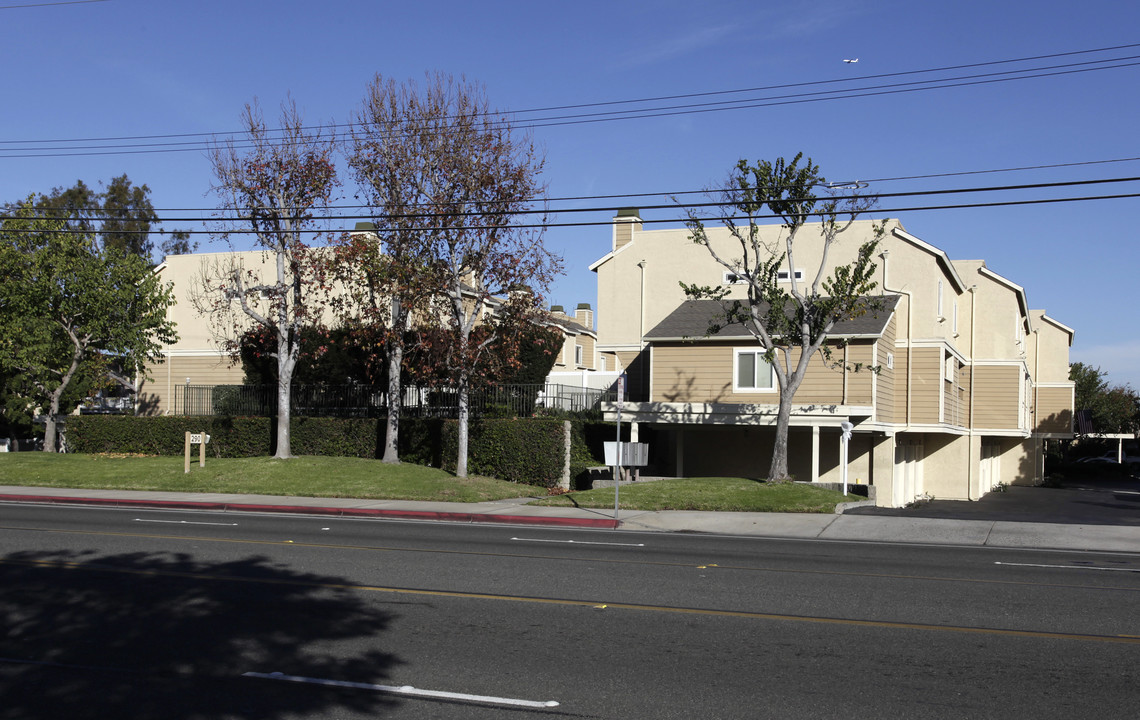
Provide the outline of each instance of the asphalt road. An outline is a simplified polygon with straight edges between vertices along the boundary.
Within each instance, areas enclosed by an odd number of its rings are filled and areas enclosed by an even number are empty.
[[[0,718],[473,718],[1058,717],[1134,717],[1140,702],[1140,555],[830,542],[252,515],[0,505]],[[410,686],[436,695],[412,696]]]

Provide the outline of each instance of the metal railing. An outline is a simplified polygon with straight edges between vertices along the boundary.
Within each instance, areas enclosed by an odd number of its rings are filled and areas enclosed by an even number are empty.
[[[598,408],[602,402],[616,402],[616,391],[551,384],[525,384],[472,389],[469,394],[470,415],[477,417],[528,417],[542,409],[580,412]],[[171,409],[173,415],[194,416],[224,415],[233,416],[274,416],[277,409],[277,386],[233,385],[175,385]],[[291,394],[291,414],[295,416],[377,417],[387,414],[388,394],[364,385],[294,385]],[[458,413],[458,393],[453,387],[404,387],[401,413],[408,417],[432,417],[455,418]]]

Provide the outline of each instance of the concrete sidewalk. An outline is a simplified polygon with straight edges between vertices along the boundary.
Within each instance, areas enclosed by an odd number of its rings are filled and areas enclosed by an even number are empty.
[[[432,520],[459,522],[522,524],[658,532],[684,532],[776,538],[1073,550],[1140,553],[1140,526],[899,517],[850,514],[814,514],[666,511],[621,511],[616,523],[612,510],[532,506],[529,498],[479,503],[456,503],[200,493],[93,490],[0,486],[0,503],[9,502],[232,512],[263,512],[365,518]]]

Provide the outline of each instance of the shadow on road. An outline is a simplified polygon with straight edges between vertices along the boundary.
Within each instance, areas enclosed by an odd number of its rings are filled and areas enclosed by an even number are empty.
[[[362,601],[341,578],[291,571],[259,558],[214,563],[197,561],[184,554],[142,553],[97,556],[92,552],[19,552],[0,557],[0,659],[0,718],[161,718],[168,720],[207,718],[267,719],[322,714],[377,715],[396,702],[392,697],[362,690],[343,690],[241,677],[244,672],[280,673],[381,684],[398,661],[377,647],[392,616]]]

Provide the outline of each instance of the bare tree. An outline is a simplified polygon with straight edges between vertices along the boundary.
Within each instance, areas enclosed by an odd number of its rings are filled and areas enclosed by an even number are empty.
[[[529,138],[517,137],[507,119],[491,111],[481,85],[435,73],[421,86],[411,81],[401,84],[376,76],[359,116],[350,161],[363,187],[388,253],[387,291],[391,298],[393,334],[419,305],[419,299],[433,297],[442,307],[421,310],[423,322],[442,321],[448,341],[447,368],[457,390],[459,426],[457,476],[467,476],[470,376],[501,333],[489,328],[473,343],[473,333],[515,285],[526,284],[536,293],[525,298],[537,304],[562,261],[542,246],[541,218],[519,220],[539,201],[545,190],[538,179],[543,163]],[[395,355],[390,355],[393,372],[398,372]]]
[[[724,311],[712,320],[708,332],[713,335],[726,324],[741,323],[763,347],[765,361],[772,366],[779,392],[775,443],[768,479],[775,482],[788,479],[788,431],[793,398],[803,380],[812,357],[818,352],[830,361],[829,335],[837,323],[878,309],[880,300],[868,294],[875,288],[873,255],[884,229],[876,224],[872,239],[860,245],[853,262],[834,266],[831,256],[837,242],[859,216],[872,208],[875,200],[847,190],[844,196],[816,197],[815,191],[827,183],[810,157],[801,168],[802,152],[787,164],[783,158],[750,166],[744,159],[735,165],[719,194],[724,214],[721,221],[731,236],[731,253],[720,252],[705,230],[704,221],[690,209],[687,222],[694,242],[706,247],[714,260],[748,286],[746,299],[726,300],[727,288],[682,284],[689,297],[722,300]],[[817,232],[822,248],[819,264],[810,281],[797,278],[796,252],[806,235]],[[765,208],[783,221],[782,246],[771,246],[762,240],[758,218]],[[786,265],[788,283],[779,282],[778,273]],[[820,222],[808,224],[813,217]]]
[[[338,183],[332,158],[335,138],[323,138],[321,129],[304,126],[293,102],[286,99],[281,108],[279,129],[268,130],[256,103],[246,106],[242,119],[245,136],[238,142],[231,140],[214,145],[211,156],[216,182],[212,189],[220,199],[220,216],[248,218],[248,228],[233,229],[232,224],[224,225],[217,234],[228,239],[236,234],[252,232],[257,245],[267,253],[274,269],[264,277],[259,271],[236,263],[204,270],[195,302],[199,310],[218,318],[234,318],[227,337],[231,351],[250,322],[266,327],[276,334],[277,386],[277,458],[290,458],[290,411],[292,375],[301,349],[301,327],[320,320],[323,280],[317,275],[310,246],[321,231],[315,211],[328,206]],[[241,314],[232,312],[235,304]]]
[[[422,94],[413,82],[401,84],[377,75],[368,87],[364,101],[353,116],[352,133],[346,155],[358,187],[358,198],[368,206],[373,231],[342,236],[335,250],[336,272],[347,288],[347,304],[341,307],[342,316],[358,317],[375,326],[383,326],[387,362],[387,400],[386,437],[382,460],[387,463],[399,463],[398,443],[403,391],[401,380],[409,321],[414,317],[434,314],[431,305],[436,294],[428,269],[432,256],[432,243],[438,236],[435,208],[428,205],[439,193],[434,187],[442,180],[434,163],[447,138],[446,100],[430,88]]]

